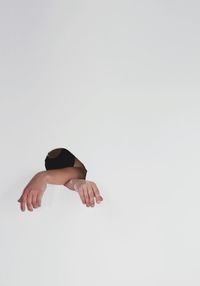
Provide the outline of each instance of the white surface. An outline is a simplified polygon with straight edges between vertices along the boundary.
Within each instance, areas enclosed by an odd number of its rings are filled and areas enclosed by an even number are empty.
[[[200,285],[200,252],[199,205],[200,137],[199,132],[200,116],[199,51],[200,47],[199,30],[199,1],[190,1],[45,1],[2,1],[0,9],[0,110],[1,144],[0,245],[1,249],[0,262],[1,269],[0,286],[42,286],[117,285],[136,286]],[[17,201],[26,184],[37,171],[44,169],[44,159],[48,151],[59,146],[66,147],[83,161],[88,170],[88,179],[96,181],[104,198],[103,204],[92,209],[83,206],[77,194],[63,187],[49,186],[44,196],[42,208],[31,212],[21,213]]]

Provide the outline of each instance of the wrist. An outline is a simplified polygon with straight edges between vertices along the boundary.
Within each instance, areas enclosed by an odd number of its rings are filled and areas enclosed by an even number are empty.
[[[76,189],[81,182],[86,181],[83,179],[72,179],[66,184],[64,185],[72,190],[76,190]]]
[[[46,171],[41,171],[37,173],[36,176],[45,183],[47,184],[48,182],[48,172]]]
[[[75,182],[73,181],[76,179],[71,179],[66,183],[65,182],[64,186],[72,190],[75,190],[74,187]]]

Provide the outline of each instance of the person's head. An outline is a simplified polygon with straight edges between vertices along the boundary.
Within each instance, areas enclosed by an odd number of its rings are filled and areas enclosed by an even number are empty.
[[[71,152],[64,148],[56,148],[58,149],[51,150],[48,154],[45,159],[45,166],[46,170],[57,169],[59,169],[69,167],[73,167],[75,162],[75,158],[76,158]]]

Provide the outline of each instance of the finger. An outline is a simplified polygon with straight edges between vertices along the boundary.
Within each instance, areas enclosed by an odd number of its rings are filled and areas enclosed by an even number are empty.
[[[80,197],[83,204],[87,204],[86,203],[83,190],[81,189],[82,190],[78,191],[78,193]]]
[[[28,194],[26,202],[27,203],[27,207],[29,211],[33,211],[32,200],[32,193],[31,190]]]
[[[38,207],[37,204],[37,192],[35,191],[32,195],[32,202],[33,208],[37,208]]]
[[[26,191],[24,191],[21,196],[19,200],[18,200],[20,203],[21,210],[24,211],[26,210],[26,205],[28,192]]]
[[[21,197],[23,198],[20,199],[20,206],[22,211],[25,211],[26,209],[26,202],[27,196],[25,195]]]
[[[38,192],[37,194],[36,203],[39,208],[41,205],[42,200],[43,192]]]
[[[96,185],[97,184],[93,183],[92,186],[95,196],[97,204],[98,203],[100,203],[103,199],[101,195],[100,194],[99,190]]]
[[[83,187],[83,191],[86,203],[86,206],[89,207],[90,205],[89,197],[87,187],[85,184]]]
[[[90,202],[90,206],[93,207],[94,207],[95,202],[94,201],[94,193],[93,189],[91,185],[88,185],[88,190]]]
[[[25,192],[24,191],[18,200],[18,202],[21,202],[23,197],[28,193]]]

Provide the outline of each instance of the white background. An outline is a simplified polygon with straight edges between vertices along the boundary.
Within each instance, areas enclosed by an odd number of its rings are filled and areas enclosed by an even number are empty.
[[[200,170],[200,133],[200,74],[199,1],[170,0],[166,1],[134,1],[130,0],[76,1],[53,0],[19,1],[7,0],[0,3],[0,110],[1,150],[0,227],[0,286],[45,286],[114,285],[137,286],[200,285],[200,212],[199,208],[200,194],[199,174]],[[104,202],[94,208],[87,208],[81,203],[78,194],[62,186],[49,185],[43,197],[42,207],[32,212],[21,212],[17,201],[26,185],[35,173],[44,169],[44,159],[49,150],[64,146],[77,156],[88,169],[88,179],[96,182],[104,198]]]

